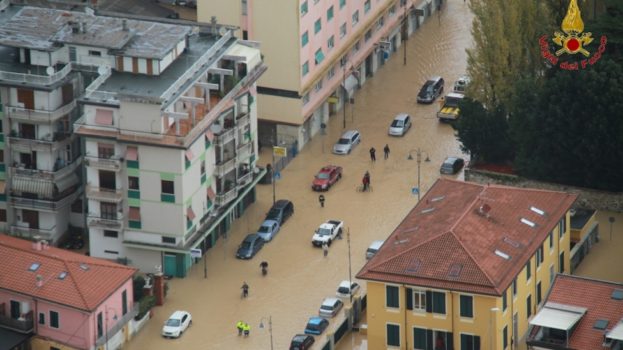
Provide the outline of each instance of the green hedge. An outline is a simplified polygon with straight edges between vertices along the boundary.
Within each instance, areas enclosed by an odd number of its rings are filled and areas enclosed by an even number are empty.
[[[135,320],[139,320],[143,318],[146,313],[149,312],[152,307],[156,305],[156,300],[155,296],[144,296],[139,302],[139,311],[136,317],[135,316]]]

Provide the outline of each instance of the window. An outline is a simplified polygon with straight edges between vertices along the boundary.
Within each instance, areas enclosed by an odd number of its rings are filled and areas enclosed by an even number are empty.
[[[132,190],[139,190],[139,179],[140,178],[131,176],[129,177],[128,178],[128,188]]]
[[[359,19],[359,12],[358,10],[354,12],[352,16],[352,25],[353,27],[358,23]]]
[[[341,0],[339,1],[340,7],[341,10],[346,4],[346,0]]]
[[[562,217],[564,218],[560,220],[559,225],[559,237],[561,238],[563,237],[566,230],[566,217]]]
[[[554,282],[553,281],[555,276],[554,264],[550,265],[549,271],[550,275],[550,284]]]
[[[366,42],[370,40],[372,35],[372,30],[368,30],[368,32],[367,30],[364,37],[364,41]]]
[[[308,74],[309,72],[309,64],[307,60],[302,66],[302,75],[304,76]]]
[[[553,247],[553,232],[550,232],[549,235],[549,244],[550,252],[552,251]]]
[[[124,290],[122,293],[122,315],[126,315],[128,311],[127,298],[127,290]]]
[[[432,311],[433,313],[444,314],[446,313],[445,298],[445,293],[443,292],[432,292]]]
[[[505,326],[503,330],[503,338],[502,336],[503,344],[503,349],[506,349],[508,345],[508,326]]]
[[[399,288],[395,286],[388,286],[390,285],[386,286],[386,307],[397,308],[399,308]]]
[[[104,250],[105,253],[110,254],[118,255],[119,253],[118,251],[106,250]]]
[[[377,24],[377,30],[382,28],[384,25],[384,18],[385,17],[381,16],[378,21]]]
[[[346,35],[347,31],[346,27],[346,23],[343,23],[340,27],[340,38],[342,38]]]
[[[93,50],[89,50],[88,52],[89,56],[101,57],[101,52],[99,51]]]
[[[321,23],[321,19],[317,19],[314,24],[314,33],[316,34],[321,31],[322,27]]]
[[[531,277],[531,260],[529,259],[526,265],[526,280],[529,281]]]
[[[544,257],[544,253],[543,255],[544,249],[542,245],[537,249],[536,254],[536,264],[537,268],[542,264]]]
[[[364,4],[364,13],[366,13],[366,14],[370,11],[371,7],[371,0],[366,0]]]
[[[328,39],[327,44],[328,50],[330,50],[334,47],[335,43],[334,37],[333,35]]]
[[[241,11],[243,16],[246,16],[248,13],[248,5],[247,0],[241,0]],[[245,38],[244,40],[246,40]]]
[[[82,213],[82,203],[83,203],[81,199],[78,199],[72,203],[71,207],[71,211],[74,213]]]
[[[387,336],[387,346],[395,346],[399,347],[400,345],[400,327],[399,325],[391,324],[387,324],[386,328]]]
[[[332,79],[332,78],[335,74],[335,67],[331,67],[328,72],[327,74],[327,78],[328,80]]]
[[[6,210],[7,209],[0,209],[0,222],[5,222],[7,221]]]
[[[460,295],[460,316],[463,317],[468,318],[472,318],[473,316],[473,297],[471,296],[464,295]]]
[[[417,289],[413,291],[413,309],[417,311],[425,312],[426,308],[426,292],[423,290],[417,290]]]
[[[315,86],[315,90],[316,92],[321,90],[323,86],[323,82],[321,78]]]
[[[502,296],[503,311],[505,311],[507,308],[507,290],[505,291],[504,292]]]
[[[393,17],[395,14],[396,10],[396,6],[394,5],[392,6],[391,6],[388,12],[388,16],[391,17]]]
[[[103,235],[104,233],[104,237],[111,238],[118,238],[118,232],[116,231],[108,230],[104,230]]]
[[[324,54],[322,50],[323,49],[318,49],[315,53],[315,65],[319,65],[324,59]]]
[[[174,194],[174,183],[173,181],[165,180],[161,180],[161,192],[164,194]]]
[[[45,313],[41,312],[40,311],[38,319],[38,323],[42,325],[45,325]]]
[[[58,312],[54,311],[50,311],[50,327],[59,329],[59,316]]]
[[[307,104],[310,100],[310,96],[308,92],[307,94],[305,94],[302,98],[303,105]]]
[[[176,239],[174,237],[170,237],[162,236],[162,243],[169,244],[176,244]]]
[[[301,39],[301,46],[304,47],[306,46],[309,41],[308,31],[305,31],[302,36]]]
[[[140,211],[140,207],[129,207],[128,218],[128,224],[130,228],[140,229],[142,227],[141,220]]]
[[[516,277],[513,281],[512,285],[512,289],[513,297],[516,297],[517,295],[517,279]]]
[[[103,335],[103,327],[104,329],[103,320],[103,313],[101,312],[100,311],[97,315],[97,338],[101,338]]]
[[[480,350],[480,337],[478,336],[465,334],[461,334],[460,337],[461,346],[460,349],[463,350]]]
[[[528,295],[526,302],[527,312],[527,318],[529,318],[531,316],[532,312],[532,306],[531,299],[531,295]]]
[[[114,151],[114,145],[112,144],[106,144],[98,143],[98,157],[101,158],[108,159],[112,158],[115,152]]]
[[[428,348],[427,346],[426,329],[414,327],[413,330],[414,345],[414,349],[420,350],[424,350]]]
[[[100,202],[100,217],[104,219],[115,220],[117,219],[117,205],[114,203],[110,203]]]
[[[536,298],[537,305],[541,303],[542,295],[541,284],[540,280],[537,284],[536,296],[537,300]]]
[[[303,17],[308,11],[308,2],[306,1],[304,1],[301,5],[300,7],[301,17]]]
[[[334,8],[332,5],[327,11],[327,22],[329,22],[333,19],[334,15]]]
[[[560,253],[559,260],[560,273],[564,273],[565,269],[565,266],[564,261],[565,263],[564,255],[564,251]]]

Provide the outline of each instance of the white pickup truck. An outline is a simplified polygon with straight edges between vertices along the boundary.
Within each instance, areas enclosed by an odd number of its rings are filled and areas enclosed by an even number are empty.
[[[312,245],[320,247],[326,242],[328,246],[331,245],[331,242],[342,233],[343,227],[343,221],[337,220],[329,220],[324,223],[323,222],[315,232],[312,239]]]

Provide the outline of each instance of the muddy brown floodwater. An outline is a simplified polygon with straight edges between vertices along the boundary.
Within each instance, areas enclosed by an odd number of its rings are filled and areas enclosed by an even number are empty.
[[[342,131],[342,113],[332,116],[325,136],[317,135],[283,171],[276,185],[277,198],[292,199],[296,212],[275,237],[250,262],[235,259],[235,250],[244,236],[258,227],[272,203],[272,186],[257,186],[257,200],[242,218],[235,222],[227,239],[222,239],[207,253],[208,277],[203,279],[203,263],[195,264],[188,278],[171,280],[169,294],[164,306],[155,309],[154,317],[124,349],[271,349],[268,328],[259,329],[260,321],[271,317],[274,349],[287,349],[292,336],[302,332],[309,316],[316,315],[323,297],[334,296],[339,281],[349,278],[348,246],[346,238],[334,242],[326,258],[310,242],[315,228],[327,219],[342,219],[351,235],[352,275],[356,274],[365,262],[365,250],[372,240],[386,238],[418,200],[410,191],[417,183],[417,161],[406,159],[411,149],[421,148],[431,160],[421,162],[421,187],[425,192],[439,176],[439,166],[447,155],[462,155],[450,125],[439,124],[435,116],[438,104],[416,105],[416,94],[427,77],[440,74],[446,81],[446,90],[450,90],[455,79],[465,72],[466,62],[465,48],[471,43],[470,29],[472,16],[464,1],[450,0],[444,4],[440,21],[435,13],[408,41],[408,64],[403,66],[402,48],[357,92],[354,107],[347,110],[347,128],[356,128],[362,132],[362,142],[349,156],[336,156],[329,152]],[[318,194],[310,190],[310,183],[315,172],[326,163],[344,166],[344,177],[326,194],[325,208],[319,207]],[[180,339],[163,339],[160,335],[162,323],[175,310],[187,310],[192,313],[193,325]],[[387,126],[398,112],[407,112],[414,116],[413,127],[403,138],[387,137]],[[371,173],[372,193],[358,193],[356,189],[367,169]],[[239,319],[251,324],[251,335],[247,338],[238,337],[235,325]],[[346,338],[340,342],[340,349],[351,349],[351,343],[360,344],[362,340]],[[244,300],[240,298],[243,280],[250,284],[250,296]],[[258,265],[263,259],[270,263],[268,275],[263,278]],[[368,151],[373,145],[377,150],[377,162],[371,163]],[[268,163],[271,155],[265,149],[260,158],[260,165]],[[387,143],[391,150],[389,159],[384,160],[382,149]],[[320,336],[314,349],[319,348],[325,336]]]

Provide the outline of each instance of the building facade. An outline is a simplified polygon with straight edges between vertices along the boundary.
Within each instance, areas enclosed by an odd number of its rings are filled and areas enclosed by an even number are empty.
[[[12,338],[16,339],[20,336],[27,339],[25,348],[35,350],[62,349],[117,349],[131,338],[129,323],[136,314],[137,310],[134,305],[132,277],[136,269],[52,247],[42,242],[33,242],[1,234],[0,239],[0,254],[3,258],[10,259],[11,264],[3,264],[0,268],[0,329],[13,333]],[[0,343],[6,339],[0,339]]]
[[[209,22],[214,15],[219,22],[239,25],[241,30],[236,33],[242,38],[261,42],[263,55],[268,66],[272,68],[258,81],[259,113],[259,132],[260,142],[265,145],[290,144],[300,148],[327,123],[330,116],[343,107],[345,101],[349,101],[357,87],[365,83],[402,44],[403,37],[411,34],[435,11],[440,8],[442,0],[303,0],[269,3],[253,0],[216,0],[198,2],[198,21]]]
[[[528,322],[536,312],[537,306],[543,303],[556,273],[569,273],[569,211],[576,198],[574,194],[497,186],[486,186],[442,179],[437,181],[388,238],[377,254],[364,267],[356,276],[367,281],[368,347],[376,349],[458,349],[462,350],[491,349],[526,349],[525,336],[528,330]]]

